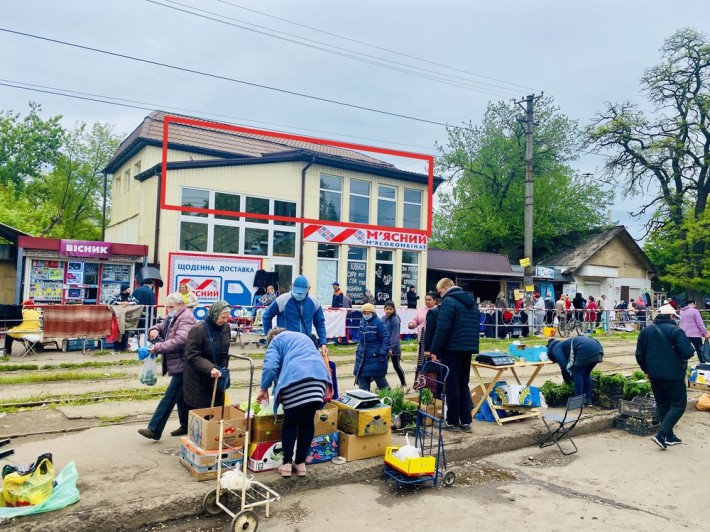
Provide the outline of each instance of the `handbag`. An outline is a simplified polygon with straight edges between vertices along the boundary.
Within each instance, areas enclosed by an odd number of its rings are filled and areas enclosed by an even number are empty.
[[[217,391],[221,392],[225,392],[230,388],[231,384],[230,372],[228,367],[223,367],[218,365],[216,359],[216,353],[214,345],[214,340],[208,329],[207,331],[208,337],[210,343],[212,354],[212,359],[215,366],[220,372],[221,376],[217,379],[216,386]],[[204,328],[207,328],[206,324]]]

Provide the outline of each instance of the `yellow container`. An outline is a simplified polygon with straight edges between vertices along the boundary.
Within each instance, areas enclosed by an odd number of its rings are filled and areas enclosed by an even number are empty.
[[[543,327],[543,335],[547,337],[554,337],[557,331],[557,328],[553,327]]]
[[[415,458],[407,458],[403,461],[399,460],[394,453],[398,451],[401,447],[387,447],[384,459],[386,464],[392,467],[402,473],[408,476],[414,476],[431,475],[435,473],[436,469],[436,458],[432,456],[428,456]]]

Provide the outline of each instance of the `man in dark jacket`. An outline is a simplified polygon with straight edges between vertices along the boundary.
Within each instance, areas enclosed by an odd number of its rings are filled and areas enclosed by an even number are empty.
[[[646,327],[639,333],[635,356],[640,367],[649,378],[657,406],[659,417],[661,421],[660,431],[651,438],[663,451],[669,446],[682,443],[680,439],[674,434],[673,429],[684,413],[687,403],[686,375],[687,361],[694,355],[694,350],[684,331],[678,327],[672,318],[677,315],[673,307],[667,304],[661,307],[658,314],[650,327]]]
[[[414,285],[410,285],[408,290],[406,294],[407,306],[408,309],[417,309],[417,302],[419,298],[416,292],[416,288]]]
[[[140,288],[136,289],[133,293],[133,297],[137,300],[139,304],[144,305],[144,308],[138,326],[142,333],[145,331],[147,325],[146,321],[149,316],[148,324],[152,324],[154,316],[154,307],[156,303],[155,294],[153,288],[153,280],[149,279],[143,280]]]
[[[599,341],[588,336],[580,336],[560,341],[552,339],[548,342],[547,349],[548,358],[559,365],[565,383],[574,383],[574,395],[585,395],[585,406],[592,406],[592,390],[591,373],[594,368],[603,358],[603,348]]]
[[[456,432],[460,430],[471,433],[471,412],[472,406],[469,388],[470,371],[472,355],[479,352],[479,338],[480,312],[472,295],[454,284],[451,279],[443,278],[437,284],[436,289],[442,297],[442,302],[438,312],[436,327],[431,347],[432,360],[439,361],[450,369],[446,382],[448,403],[445,429]]]
[[[331,307],[336,308],[342,308],[344,300],[344,295],[340,287],[339,282],[335,281],[337,282],[332,283],[333,292],[332,299]]]

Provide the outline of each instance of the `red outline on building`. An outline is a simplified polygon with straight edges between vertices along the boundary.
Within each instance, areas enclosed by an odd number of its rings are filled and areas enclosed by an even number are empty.
[[[234,217],[242,217],[309,224],[329,225],[373,230],[390,231],[419,234],[423,234],[430,237],[432,232],[434,157],[429,155],[338,141],[245,127],[174,116],[165,115],[164,119],[162,152],[160,209],[176,211],[224,215]],[[394,156],[422,160],[428,163],[428,184],[429,202],[427,212],[427,226],[425,230],[325,220],[241,212],[199,208],[166,204],[167,176],[168,134],[170,123],[178,123],[198,127],[204,127],[284,139],[355,150],[384,154]]]

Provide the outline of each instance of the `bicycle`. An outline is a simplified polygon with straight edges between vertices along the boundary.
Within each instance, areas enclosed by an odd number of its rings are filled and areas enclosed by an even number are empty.
[[[576,331],[578,335],[582,334],[585,326],[584,322],[579,320],[576,315],[576,312],[570,312],[558,316],[558,323],[557,332],[561,337],[565,338],[569,336],[571,332]]]

